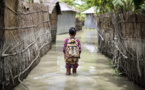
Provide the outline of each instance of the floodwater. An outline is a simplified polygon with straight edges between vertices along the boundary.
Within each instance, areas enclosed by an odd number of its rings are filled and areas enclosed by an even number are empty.
[[[115,73],[113,69],[109,66],[109,59],[103,55],[98,52],[97,45],[97,32],[94,30],[86,30],[84,31],[80,31],[78,32],[76,37],[81,40],[82,49],[81,58],[79,62],[78,73],[76,74],[72,74],[69,76],[65,75],[66,72],[65,69],[64,55],[63,54],[62,49],[64,41],[65,38],[69,37],[68,34],[58,35],[56,44],[53,45],[51,50],[44,56],[41,59],[41,61],[38,66],[35,67],[28,76],[23,82],[29,89],[30,90],[144,90],[138,86],[134,84],[126,78],[125,77],[121,77],[114,75]],[[14,89],[17,90],[29,90],[21,84]]]

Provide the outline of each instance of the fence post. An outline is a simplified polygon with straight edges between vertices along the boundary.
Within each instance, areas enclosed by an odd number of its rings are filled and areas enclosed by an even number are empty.
[[[3,58],[1,56],[2,56],[2,52],[4,40],[4,26],[5,28],[4,21],[4,13],[5,5],[4,0],[0,0],[0,86],[0,90],[3,90],[3,78],[4,80],[3,75],[3,64],[4,66]]]

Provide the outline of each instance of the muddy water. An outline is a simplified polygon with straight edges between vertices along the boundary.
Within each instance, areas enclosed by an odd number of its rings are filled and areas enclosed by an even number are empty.
[[[28,76],[23,82],[26,86],[28,86],[30,90],[142,90],[141,88],[129,81],[128,80],[127,78],[123,77],[115,76],[114,74],[114,70],[111,69],[109,65],[109,59],[107,58],[103,55],[98,52],[97,45],[97,32],[92,30],[91,31],[87,30],[88,31],[81,31],[77,33],[77,38],[81,40],[82,47],[82,51],[81,58],[79,62],[80,66],[79,64],[78,73],[76,74],[71,74],[71,76],[66,76],[65,73],[65,66],[64,59],[62,51],[63,44],[65,38],[69,37],[68,34],[58,35],[56,44],[52,46],[52,49],[45,56],[41,58],[41,62],[40,63]],[[21,84],[14,89],[16,90],[28,90]]]

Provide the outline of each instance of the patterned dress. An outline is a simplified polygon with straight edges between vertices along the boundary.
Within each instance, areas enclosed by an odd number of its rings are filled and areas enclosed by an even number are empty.
[[[69,68],[76,68],[80,65],[78,64],[72,64],[74,65],[66,63],[66,66],[64,67]],[[64,54],[64,60],[65,58],[65,49],[67,45],[67,43],[69,39],[67,38],[66,40],[65,38],[63,50]],[[79,49],[79,53],[81,53],[81,47],[80,40],[77,39],[76,41],[78,42]]]

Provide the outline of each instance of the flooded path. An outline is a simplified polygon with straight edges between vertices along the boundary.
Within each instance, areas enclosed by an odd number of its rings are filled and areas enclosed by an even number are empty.
[[[68,34],[58,35],[56,44],[52,46],[52,48],[46,55],[41,58],[41,61],[38,66],[35,67],[28,76],[23,82],[26,86],[28,86],[30,90],[144,90],[139,87],[140,86],[135,85],[126,78],[124,77],[115,76],[114,74],[114,70],[109,66],[109,59],[107,58],[103,55],[99,53],[98,54],[97,43],[97,32],[94,30],[90,30],[92,31],[86,30],[88,31],[79,31],[77,34],[77,38],[81,40],[82,47],[82,51],[81,58],[79,64],[78,73],[76,74],[71,74],[71,76],[66,76],[65,73],[65,66],[63,54],[62,49],[65,38],[69,37]],[[21,84],[14,89],[16,90],[28,90]]]

